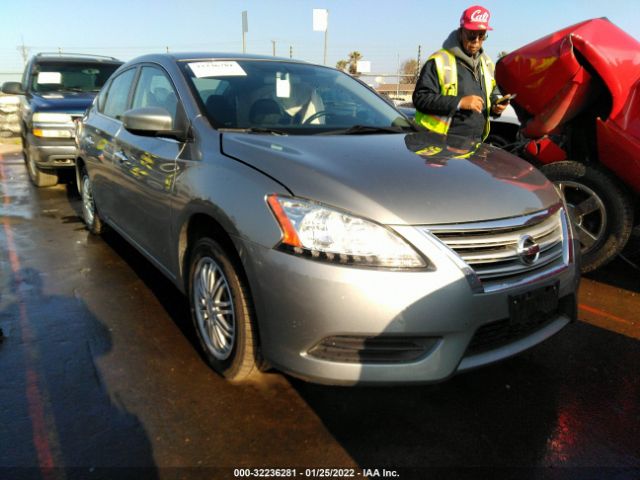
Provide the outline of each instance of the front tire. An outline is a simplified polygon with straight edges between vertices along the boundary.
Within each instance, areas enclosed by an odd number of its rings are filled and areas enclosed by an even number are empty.
[[[213,369],[228,380],[234,382],[242,382],[257,372],[257,355],[258,345],[252,303],[248,289],[236,263],[218,243],[210,238],[204,237],[197,240],[193,247],[190,259],[188,291],[192,319],[201,347],[208,362]]]
[[[56,172],[52,170],[43,170],[37,166],[33,158],[29,153],[29,146],[25,137],[22,138],[23,148],[23,156],[31,182],[37,187],[44,187],[55,186],[58,182],[58,176]]]
[[[613,260],[624,248],[630,236],[633,225],[633,207],[631,198],[615,177],[605,171],[573,161],[561,161],[543,166],[541,170],[558,188],[566,200],[574,228],[581,245],[582,259],[582,272],[586,273],[594,270]]]

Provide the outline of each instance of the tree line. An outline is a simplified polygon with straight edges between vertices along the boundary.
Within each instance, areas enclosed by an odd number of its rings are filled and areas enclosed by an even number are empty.
[[[421,66],[416,59],[407,59],[402,64],[400,70],[401,75],[400,80],[400,84],[416,84],[420,71]],[[336,68],[355,76],[359,76],[357,69],[357,62],[363,59],[363,55],[358,51],[354,51],[348,54],[347,59],[339,60],[336,64]],[[502,51],[498,53],[497,60],[508,54],[508,51]]]
[[[407,84],[416,83],[419,72],[419,67],[417,59],[408,59],[403,62],[401,66],[400,73],[402,76],[400,78],[400,83]],[[337,69],[348,73],[355,76],[359,76],[359,72],[357,70],[357,62],[363,59],[363,55],[358,51],[353,51],[348,54],[347,59],[339,60],[336,64]]]

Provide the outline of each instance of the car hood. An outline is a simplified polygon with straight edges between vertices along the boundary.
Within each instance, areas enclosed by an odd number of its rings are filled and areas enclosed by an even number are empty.
[[[464,139],[442,136],[429,133],[358,135],[270,136],[258,134],[223,133],[222,144],[224,153],[254,167],[280,182],[294,195],[322,202],[386,224],[404,224],[419,225],[470,222],[514,217],[542,210],[556,204],[560,201],[553,185],[538,171],[526,162],[506,152],[484,144],[477,146]]]
[[[96,95],[96,92],[50,92],[52,93],[34,94],[32,98],[33,111],[67,112],[72,113],[83,113],[91,104]]]

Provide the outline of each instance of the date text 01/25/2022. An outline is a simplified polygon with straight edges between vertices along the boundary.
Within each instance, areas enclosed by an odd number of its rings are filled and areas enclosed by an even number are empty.
[[[307,468],[303,469],[287,468],[239,468],[234,470],[234,477],[239,478],[341,478],[395,478],[399,477],[398,471],[393,470],[370,468],[365,468],[358,470],[351,468]]]

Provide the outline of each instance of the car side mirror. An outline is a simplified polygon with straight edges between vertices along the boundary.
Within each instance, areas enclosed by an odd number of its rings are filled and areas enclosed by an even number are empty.
[[[6,82],[2,84],[2,92],[6,94],[15,95],[24,95],[25,93],[20,82]]]
[[[187,137],[185,129],[175,128],[174,122],[172,117],[168,111],[159,107],[144,107],[129,110],[123,113],[122,118],[124,128],[130,132],[137,135],[146,136],[167,137],[182,141],[186,140]]]

